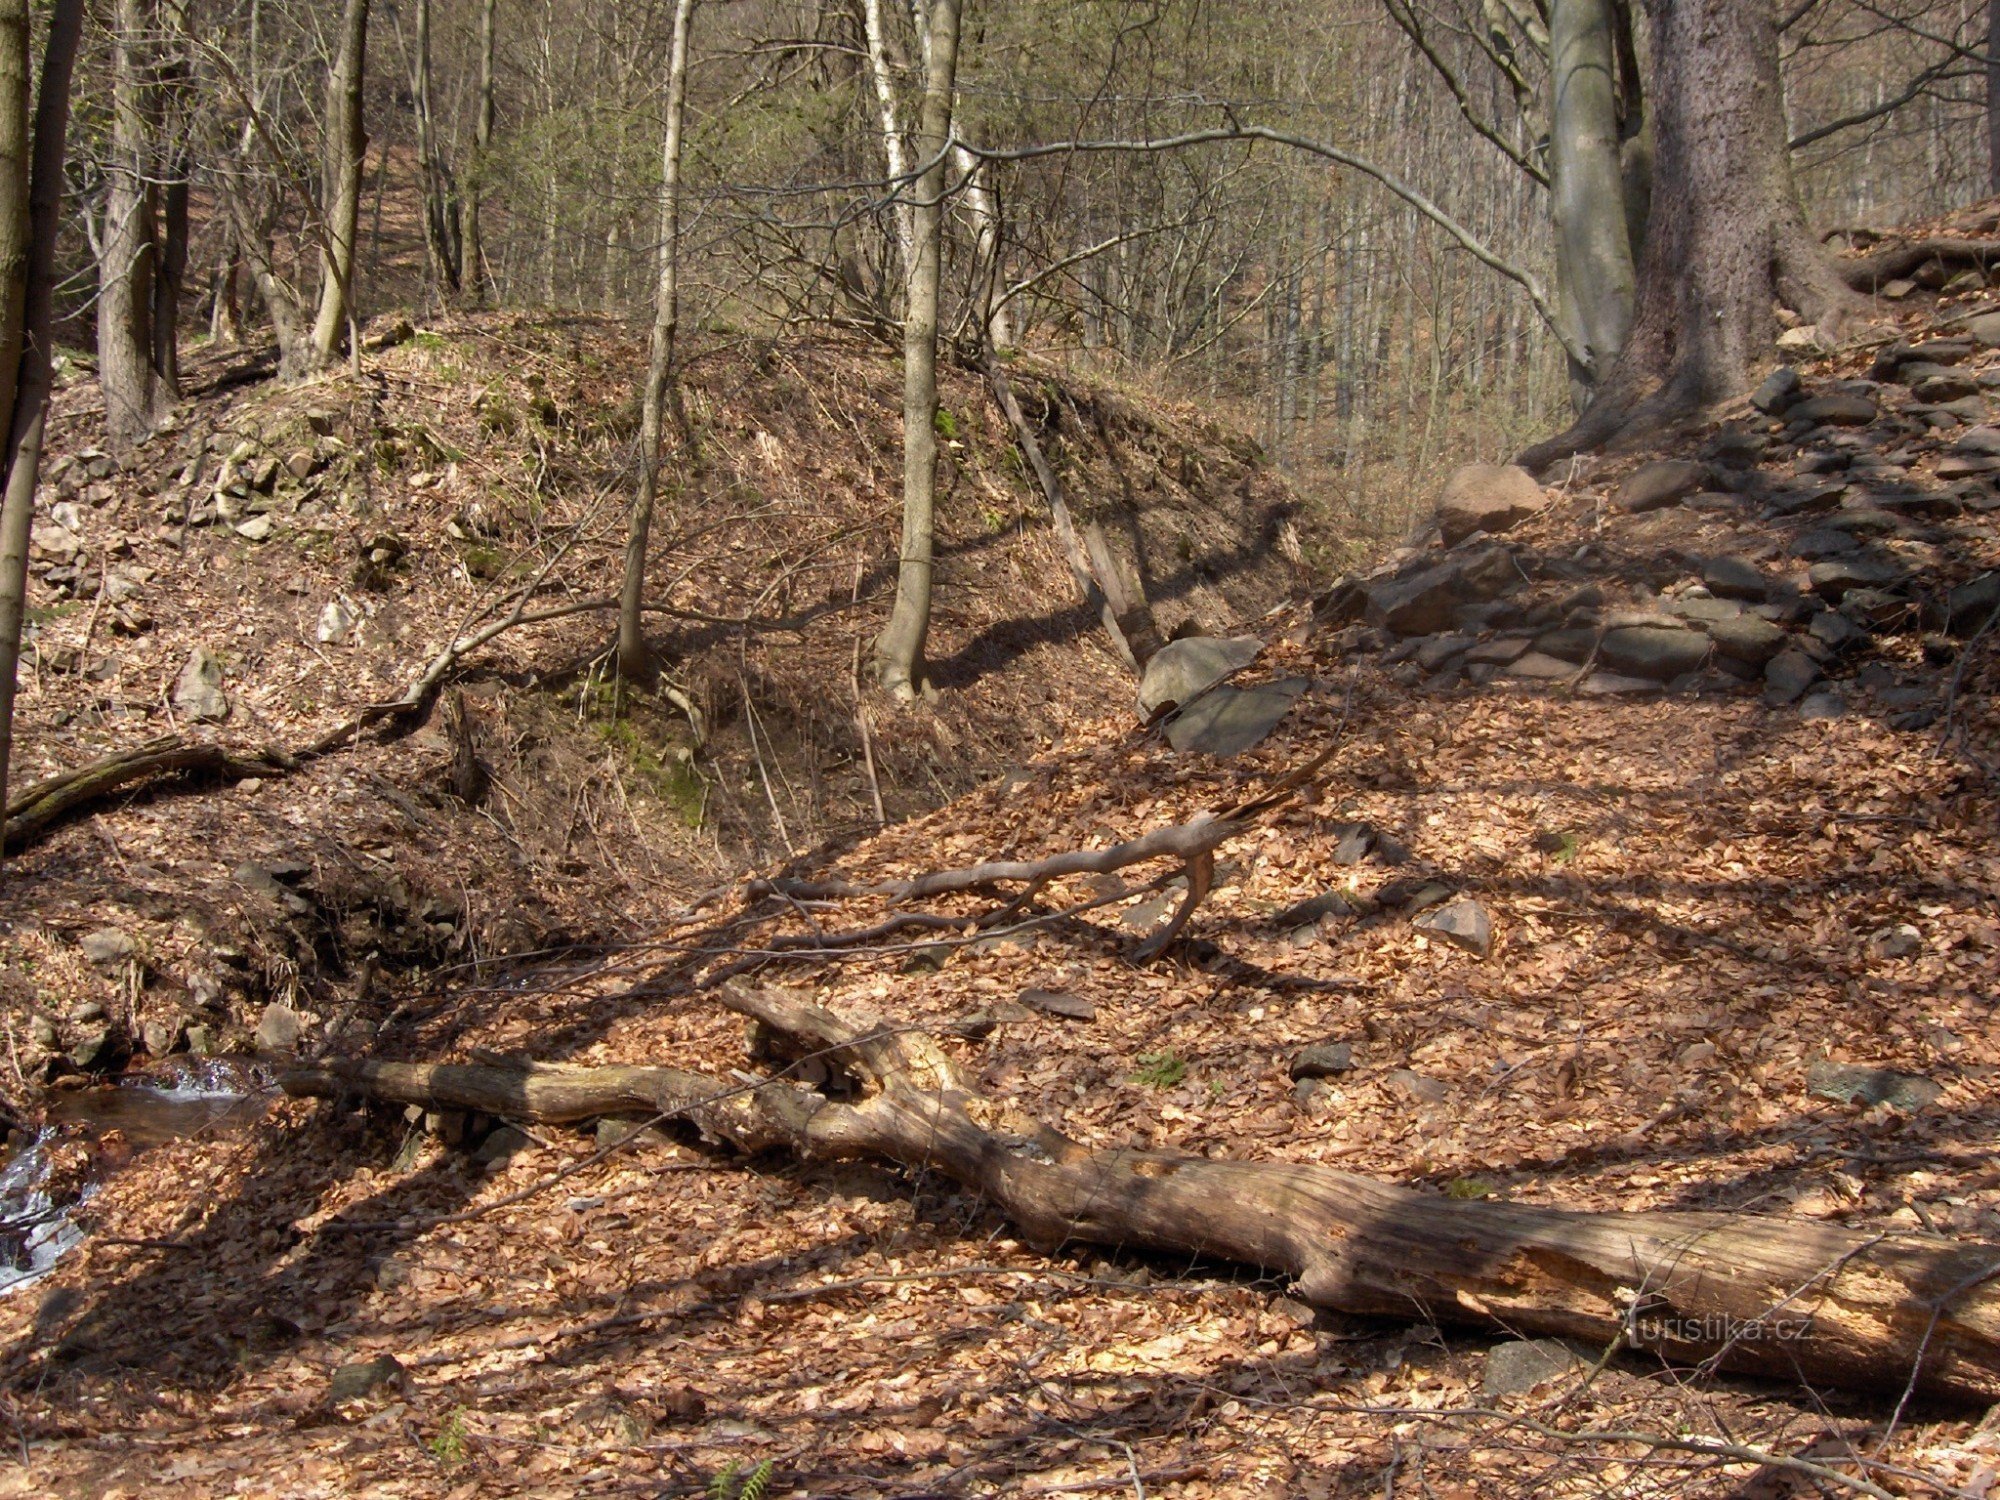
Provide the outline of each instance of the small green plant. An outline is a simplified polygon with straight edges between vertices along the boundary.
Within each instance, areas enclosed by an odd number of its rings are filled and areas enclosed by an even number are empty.
[[[934,429],[939,436],[949,441],[958,438],[958,421],[950,410],[940,405],[936,411],[934,419]]]
[[[1186,1076],[1187,1064],[1172,1050],[1140,1054],[1137,1060],[1140,1066],[1133,1076],[1136,1082],[1154,1088],[1167,1088],[1179,1084]]]
[[[732,1459],[710,1482],[706,1491],[711,1500],[764,1500],[768,1493],[775,1467],[773,1461],[767,1458],[761,1461],[745,1474],[742,1459]]]
[[[1445,1189],[1446,1196],[1455,1200],[1470,1201],[1486,1198],[1493,1193],[1493,1185],[1477,1177],[1459,1177],[1447,1183]]]
[[[449,341],[443,336],[433,331],[421,330],[413,335],[412,342],[416,348],[431,352],[442,350],[449,347]]]
[[[446,1467],[453,1467],[465,1460],[468,1455],[466,1410],[463,1406],[454,1408],[436,1433],[426,1444],[433,1457]]]

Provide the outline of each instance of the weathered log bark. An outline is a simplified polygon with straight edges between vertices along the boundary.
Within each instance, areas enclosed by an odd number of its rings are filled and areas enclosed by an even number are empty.
[[[1883,283],[1909,275],[1934,259],[1946,265],[1985,271],[2000,264],[2000,248],[1992,240],[1951,236],[1935,236],[1886,244],[1865,256],[1835,261],[1835,268],[1849,286],[1874,295]]]
[[[1482,1324],[1638,1347],[1669,1359],[1818,1385],[1902,1389],[1990,1402],[2000,1395],[2000,1244],[1862,1232],[1810,1222],[1702,1212],[1589,1213],[1487,1200],[1458,1201],[1311,1165],[1221,1160],[1119,1149],[1095,1151],[966,1092],[948,1057],[921,1033],[858,1028],[778,992],[728,988],[718,998],[808,1057],[835,1068],[851,1099],[776,1079],[737,1085],[674,1069],[335,1063],[285,1074],[283,1087],[296,1095],[366,1094],[392,1101],[558,1122],[643,1110],[690,1119],[709,1135],[752,1152],[781,1146],[805,1157],[886,1159],[917,1171],[941,1172],[988,1198],[1036,1243],[1092,1242],[1219,1257],[1291,1274],[1306,1301],[1345,1312]]]
[[[28,786],[7,801],[3,849],[12,852],[46,832],[58,822],[121,791],[156,777],[201,775],[240,777],[281,775],[292,766],[292,758],[276,752],[235,753],[221,745],[185,741],[172,735],[92,761]]]

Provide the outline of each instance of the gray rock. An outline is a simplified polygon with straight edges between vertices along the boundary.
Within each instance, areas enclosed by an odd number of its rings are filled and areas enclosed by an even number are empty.
[[[1483,958],[1490,955],[1492,936],[1491,920],[1484,908],[1470,897],[1461,897],[1456,900],[1424,912],[1412,920],[1414,926],[1440,937]]]
[[[1311,1045],[1301,1050],[1290,1063],[1289,1075],[1294,1081],[1329,1077],[1352,1070],[1352,1045],[1343,1041]]]
[[[1548,503],[1546,494],[1527,471],[1514,465],[1468,464],[1455,471],[1447,481],[1436,512],[1445,546],[1452,546],[1477,532],[1502,533],[1543,509]]]
[[[273,1003],[266,1006],[255,1034],[256,1045],[260,1050],[275,1053],[290,1053],[295,1050],[303,1034],[303,1022],[298,1013],[283,1005]]]
[[[671,1144],[671,1138],[657,1128],[636,1120],[605,1117],[598,1119],[595,1130],[595,1144],[600,1150],[627,1142],[637,1147],[654,1148]]]
[[[1968,334],[1982,346],[1989,348],[2000,347],[2000,312],[1991,312],[1970,319],[1965,326]]]
[[[1202,753],[1224,758],[1235,756],[1259,744],[1285,716],[1310,683],[1306,678],[1287,678],[1243,690],[1226,685],[1213,688],[1176,715],[1166,727],[1167,740],[1176,751]]]
[[[1532,647],[1532,638],[1521,636],[1507,636],[1481,643],[1473,647],[1466,655],[1469,662],[1504,665],[1517,659]]]
[[[1612,497],[1613,508],[1629,513],[1643,513],[1671,506],[1703,487],[1709,476],[1707,466],[1690,460],[1661,460],[1644,465],[1626,478]]]
[[[1578,627],[1543,633],[1533,644],[1536,652],[1570,663],[1581,663],[1588,657],[1596,643],[1597,633],[1595,629]]]
[[[1819,677],[1819,668],[1805,653],[1794,648],[1781,651],[1765,665],[1765,701],[1772,706],[1783,706],[1796,702]]]
[[[1951,590],[1946,601],[1946,627],[1949,633],[1961,637],[1969,637],[1984,628],[2000,608],[2000,573],[1987,573]]]
[[[1704,623],[1703,629],[1713,642],[1718,653],[1734,660],[1759,665],[1769,661],[1783,648],[1788,637],[1783,629],[1753,614],[1740,614],[1732,618]]]
[[[1925,371],[1917,378],[1910,380],[1908,370],[1905,374],[1914,395],[1921,401],[1941,404],[1978,394],[1980,387],[1978,382],[1969,372],[1933,366],[1911,368]]]
[[[1855,649],[1867,643],[1870,638],[1867,632],[1858,626],[1843,613],[1832,610],[1823,610],[1812,617],[1807,627],[1810,636],[1831,650],[1837,652]]]
[[[137,953],[137,942],[130,933],[115,927],[104,927],[85,934],[79,941],[79,947],[88,961],[100,969],[117,969]]]
[[[1574,675],[1577,669],[1575,663],[1559,659],[1540,650],[1533,650],[1516,659],[1505,668],[1507,676],[1540,681],[1565,680]]]
[[[2000,457],[2000,428],[1989,426],[1976,426],[1959,435],[1952,445],[1954,453]]]
[[[220,1051],[220,1042],[214,1028],[204,1023],[193,1023],[186,1028],[185,1039],[189,1051],[198,1056],[214,1056]]]
[[[1435,671],[1453,657],[1465,652],[1475,643],[1471,636],[1454,633],[1432,637],[1420,643],[1412,658],[1427,671]]]
[[[1874,421],[1878,413],[1876,403],[1867,397],[1849,394],[1830,394],[1807,399],[1793,406],[1785,414],[1788,422],[1810,426],[1864,426]]]
[[[1093,1003],[1074,994],[1035,988],[1028,988],[1021,991],[1019,998],[1020,1003],[1034,1010],[1066,1019],[1086,1022],[1096,1019],[1097,1009]]]
[[[402,1387],[407,1385],[408,1377],[404,1368],[393,1356],[385,1354],[372,1359],[344,1364],[335,1370],[329,1382],[327,1401],[336,1405],[364,1398],[385,1387]]]
[[[1808,572],[1811,588],[1822,597],[1837,602],[1853,589],[1862,587],[1885,588],[1902,582],[1906,576],[1904,569],[1888,560],[1863,556],[1815,563]]]
[[[1810,530],[1796,537],[1787,549],[1791,556],[1807,560],[1821,560],[1849,555],[1859,551],[1861,544],[1851,533],[1823,525]]]
[[[1449,627],[1455,605],[1460,601],[1460,567],[1453,561],[1367,585],[1365,592],[1365,619],[1371,624],[1404,636],[1434,634]]]
[[[1337,866],[1347,867],[1360,864],[1367,856],[1377,839],[1377,833],[1373,825],[1366,822],[1359,822],[1344,826],[1339,831],[1339,838],[1332,856],[1333,863]]]
[[[1878,956],[1888,959],[1904,958],[1919,951],[1923,948],[1922,934],[1913,924],[1902,923],[1880,929],[1869,937],[1869,947]]]
[[[481,1165],[491,1165],[509,1160],[514,1155],[535,1144],[526,1133],[511,1125],[501,1125],[489,1132],[472,1153],[474,1161]]]
[[[1710,648],[1709,639],[1700,632],[1688,629],[1654,626],[1634,626],[1607,631],[1600,647],[1600,655],[1607,664],[1621,673],[1663,681],[1697,669],[1706,661]]]
[[[1261,651],[1263,642],[1253,637],[1224,638],[1190,637],[1165,644],[1148,662],[1138,693],[1139,712],[1149,719],[1167,705],[1186,704],[1251,663]]]
[[[1700,626],[1736,618],[1743,613],[1740,605],[1705,594],[1688,594],[1669,600],[1666,606],[1667,613]]]
[[[1800,701],[1798,712],[1802,720],[1831,720],[1843,717],[1847,711],[1844,701],[1837,692],[1830,690],[1821,690],[1809,694]]]
[[[1883,1068],[1858,1065],[1845,1065],[1820,1059],[1809,1066],[1806,1088],[1811,1095],[1844,1103],[1871,1106],[1885,1103],[1907,1111],[1921,1110],[1936,1102],[1943,1092],[1942,1087],[1931,1079]]]
[[[1771,416],[1780,415],[1797,402],[1802,392],[1802,381],[1792,366],[1781,366],[1763,381],[1750,397],[1752,407]]]
[[[1646,678],[1634,677],[1612,672],[1593,671],[1579,684],[1577,690],[1581,696],[1596,697],[1625,696],[1660,692],[1663,686],[1661,682]]]
[[[359,621],[359,616],[342,600],[336,599],[329,602],[322,608],[315,627],[315,639],[323,644],[337,643],[345,639]]]
[[[1548,1338],[1507,1342],[1496,1346],[1487,1354],[1482,1379],[1482,1391],[1489,1399],[1519,1394],[1575,1371],[1587,1368],[1586,1362],[1568,1345],[1557,1339]]]
[[[173,707],[183,716],[194,721],[222,721],[230,713],[230,701],[222,689],[223,671],[220,663],[206,648],[197,646],[191,654],[178,677],[172,696]]]
[[[1440,1103],[1449,1096],[1449,1086],[1440,1080],[1423,1075],[1408,1069],[1397,1069],[1386,1075],[1384,1082],[1389,1087],[1405,1094],[1422,1103]]]
[[[88,1073],[108,1072],[117,1069],[130,1055],[130,1045],[118,1025],[108,1022],[99,1022],[85,1029],[70,1050],[70,1060],[76,1068]]]

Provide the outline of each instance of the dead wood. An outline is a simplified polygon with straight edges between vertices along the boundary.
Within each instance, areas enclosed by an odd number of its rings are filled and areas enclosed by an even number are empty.
[[[838,1075],[824,1092],[769,1078],[738,1085],[669,1068],[422,1065],[356,1061],[297,1071],[282,1079],[291,1094],[365,1093],[388,1100],[554,1121],[641,1109],[691,1119],[710,1136],[752,1152],[781,1146],[804,1158],[873,1158],[948,1176],[990,1200],[1038,1245],[1082,1241],[1225,1259],[1290,1274],[1306,1302],[1349,1313],[1470,1323],[1639,1348],[1671,1360],[1822,1386],[1903,1389],[1988,1402],[2000,1396],[2000,1244],[1857,1231],[1822,1223],[1713,1212],[1583,1212],[1489,1200],[1459,1201],[1312,1165],[1210,1159],[1124,1149],[1094,1150],[971,1093],[939,1046],[921,1033],[856,1026],[783,993],[729,987],[718,998]]]
[[[1950,236],[1937,236],[1890,243],[1863,256],[1837,260],[1834,267],[1849,286],[1873,294],[1886,282],[1905,277],[1935,259],[1947,266],[1964,266],[1983,270],[2000,263],[2000,245],[1991,240]]]
[[[3,847],[17,850],[65,818],[144,782],[171,777],[269,777],[282,774],[297,763],[285,752],[268,749],[237,753],[221,745],[168,736],[99,758],[26,787],[7,802]]]

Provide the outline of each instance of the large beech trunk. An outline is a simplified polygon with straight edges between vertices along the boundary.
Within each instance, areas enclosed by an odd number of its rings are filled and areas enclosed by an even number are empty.
[[[2000,1396],[2000,1245],[1860,1232],[1816,1223],[1724,1213],[1591,1213],[1490,1201],[1456,1201],[1312,1165],[1219,1160],[1128,1150],[1094,1151],[966,1091],[949,1058],[921,1033],[857,1028],[780,992],[727,988],[717,998],[753,1020],[778,1056],[793,1055],[834,1073],[824,1092],[778,1077],[745,1085],[669,1068],[556,1066],[503,1061],[443,1066],[368,1061],[331,1062],[285,1074],[282,1086],[297,1095],[365,1094],[388,1101],[554,1122],[633,1113],[690,1119],[707,1136],[750,1152],[784,1148],[804,1157],[881,1159],[950,1177],[988,1197],[1037,1244],[1083,1241],[1224,1258],[1294,1275],[1307,1302],[1352,1313],[1469,1322],[1633,1346],[1668,1358],[1818,1385],[1915,1389],[1988,1402]]]
[[[1569,431],[1522,454],[1521,463],[1535,471],[1562,457],[1665,422],[1746,389],[1754,364],[1771,351],[1776,304],[1836,332],[1859,302],[1806,227],[1791,171],[1783,113],[1774,12],[1768,5],[1731,0],[1647,0],[1653,38],[1651,88],[1654,153],[1649,227],[1639,273],[1639,300],[1624,348],[1586,411]]]

